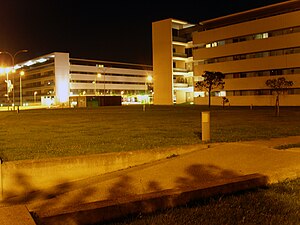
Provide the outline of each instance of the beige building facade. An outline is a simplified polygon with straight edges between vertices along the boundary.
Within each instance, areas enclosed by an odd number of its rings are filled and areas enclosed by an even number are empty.
[[[153,49],[154,99],[154,104],[172,104],[169,100],[164,102],[163,96],[171,95],[166,93],[172,87],[171,94],[175,103],[189,102],[190,92],[185,89],[185,97],[178,101],[176,97],[180,96],[176,88],[175,67],[183,68],[193,76],[187,80],[194,104],[207,105],[208,101],[207,92],[194,88],[195,83],[203,79],[201,75],[206,71],[219,71],[225,74],[225,87],[221,90],[212,90],[212,105],[222,105],[222,97],[228,98],[230,105],[243,106],[251,105],[268,106],[275,104],[275,92],[265,85],[266,80],[281,77],[295,82],[281,97],[281,105],[292,106],[300,106],[300,2],[292,0],[272,5],[201,22],[199,24],[186,27],[182,26],[177,33],[180,38],[176,39],[173,27],[172,45],[161,47],[157,41],[160,31],[156,28],[170,20],[160,21],[153,23]],[[166,65],[165,60],[156,58],[160,48],[165,50],[169,48],[173,49],[173,54]],[[185,64],[177,63],[176,52],[192,53],[184,60]],[[159,90],[160,85],[168,85],[169,89]],[[184,49],[174,51],[174,46],[182,46]],[[167,84],[172,76],[173,85]],[[169,76],[169,80],[160,78]],[[170,68],[170,60],[173,63]],[[162,81],[163,84],[156,84]],[[161,100],[156,102],[156,98]]]
[[[153,98],[154,104],[161,105],[171,105],[176,103],[193,102],[193,83],[192,50],[191,46],[192,40],[191,32],[188,30],[195,26],[183,21],[172,19],[166,19],[166,20],[155,22],[152,25],[153,60],[153,65],[154,99]]]

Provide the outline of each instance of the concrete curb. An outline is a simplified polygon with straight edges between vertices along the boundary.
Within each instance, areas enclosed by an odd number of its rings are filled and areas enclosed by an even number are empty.
[[[125,169],[136,166],[155,162],[176,155],[182,155],[200,149],[205,149],[206,145],[196,144],[198,145],[181,146],[165,148],[160,148],[148,150],[140,150],[124,152],[118,152],[86,155],[62,157],[51,158],[35,160],[21,160],[4,162],[0,160],[0,201],[16,196],[28,195],[30,192],[47,189],[57,185],[84,179]]]
[[[252,189],[259,187],[266,186],[268,180],[266,176],[259,174],[252,174],[228,179],[215,181],[211,183],[202,184],[192,187],[188,187],[177,189],[172,189],[155,192],[134,196],[126,196],[118,199],[102,201],[84,204],[66,208],[60,208],[49,211],[46,209],[34,212],[36,216],[36,221],[44,225],[50,225],[54,224],[59,225],[71,224],[86,225],[108,221],[127,216],[143,213],[150,213],[156,211],[186,204],[192,201],[210,197],[221,194],[228,194],[240,191]]]

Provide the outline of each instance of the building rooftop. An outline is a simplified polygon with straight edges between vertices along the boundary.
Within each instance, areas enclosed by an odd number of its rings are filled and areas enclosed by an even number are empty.
[[[234,24],[248,21],[256,19],[259,19],[276,15],[290,12],[299,10],[300,8],[300,1],[298,0],[289,0],[287,1],[270,5],[258,8],[245,11],[232,14],[212,19],[199,22],[199,31],[207,30],[230,25]]]

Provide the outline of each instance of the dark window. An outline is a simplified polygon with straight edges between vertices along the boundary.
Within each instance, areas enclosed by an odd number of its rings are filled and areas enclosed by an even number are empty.
[[[246,78],[247,76],[247,74],[245,73],[241,73],[240,76],[242,78]]]
[[[233,78],[240,78],[240,74],[238,73],[234,73],[233,76]]]
[[[179,36],[179,31],[176,29],[172,29],[172,36],[174,37],[175,36]]]

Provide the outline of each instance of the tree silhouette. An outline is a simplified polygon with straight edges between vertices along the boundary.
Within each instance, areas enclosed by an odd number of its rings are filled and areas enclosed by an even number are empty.
[[[202,81],[200,81],[196,82],[195,86],[196,88],[200,88],[201,90],[205,89],[208,93],[209,97],[209,101],[208,105],[210,108],[211,102],[211,91],[216,88],[220,88],[223,89],[225,82],[222,80],[226,77],[225,76],[224,74],[220,72],[208,71],[204,71],[204,74],[201,76],[205,79]]]
[[[294,84],[293,81],[289,81],[284,77],[278,77],[280,78],[269,79],[265,82],[266,86],[267,86],[273,89],[276,93],[275,110],[275,115],[278,116],[279,116],[279,98],[280,94],[283,94],[285,90],[286,90]]]

